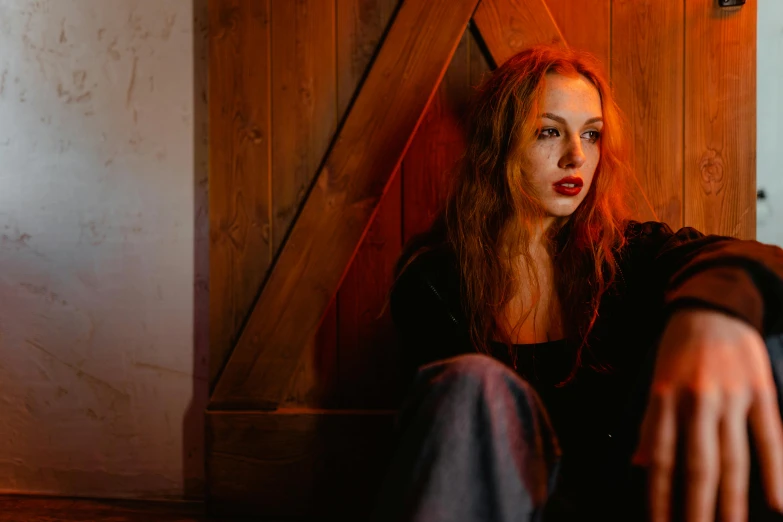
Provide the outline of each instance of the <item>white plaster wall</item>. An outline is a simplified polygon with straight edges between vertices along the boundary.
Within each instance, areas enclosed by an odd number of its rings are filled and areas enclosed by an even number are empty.
[[[783,164],[781,154],[783,150],[783,0],[758,0],[757,55],[757,187],[766,193],[766,199],[757,201],[757,239],[762,242],[771,243],[783,246]]]
[[[126,497],[178,497],[198,494],[202,481],[203,430],[201,416],[206,399],[206,187],[205,0],[174,0],[0,0],[0,490],[71,495]]]

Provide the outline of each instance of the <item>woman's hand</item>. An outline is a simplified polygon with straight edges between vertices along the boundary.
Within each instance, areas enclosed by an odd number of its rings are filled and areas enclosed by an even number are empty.
[[[681,310],[672,316],[661,339],[647,410],[641,427],[640,442],[633,462],[648,468],[651,519],[656,522],[670,520],[673,475],[676,467],[684,471],[685,521],[690,522],[714,522],[717,508],[721,521],[746,521],[748,514],[748,491],[750,462],[748,432],[749,424],[757,448],[764,485],[770,505],[778,511],[783,511],[783,430],[769,358],[762,338],[752,327],[740,320],[718,312],[703,310]]]

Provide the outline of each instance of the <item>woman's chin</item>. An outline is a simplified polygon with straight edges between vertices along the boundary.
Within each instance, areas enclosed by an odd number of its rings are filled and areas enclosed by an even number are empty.
[[[571,216],[575,212],[578,207],[578,204],[570,204],[566,205],[551,205],[546,208],[547,215],[554,218],[566,218]]]

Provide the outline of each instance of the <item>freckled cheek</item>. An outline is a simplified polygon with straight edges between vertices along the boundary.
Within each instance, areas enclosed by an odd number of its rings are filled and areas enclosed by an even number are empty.
[[[595,173],[597,168],[598,162],[598,156],[594,156],[596,157],[590,159],[589,166],[589,171],[585,172],[586,178],[589,174],[589,183],[591,187],[595,179]]]
[[[538,141],[531,146],[528,153],[528,160],[535,164],[539,165],[548,163],[558,157],[558,152],[553,143],[545,141]]]

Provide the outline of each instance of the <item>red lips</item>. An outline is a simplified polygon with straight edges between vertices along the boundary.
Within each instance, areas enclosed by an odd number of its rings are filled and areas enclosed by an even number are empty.
[[[576,196],[581,192],[583,185],[582,179],[573,176],[569,176],[557,181],[554,185],[554,190],[561,195],[570,196]]]

